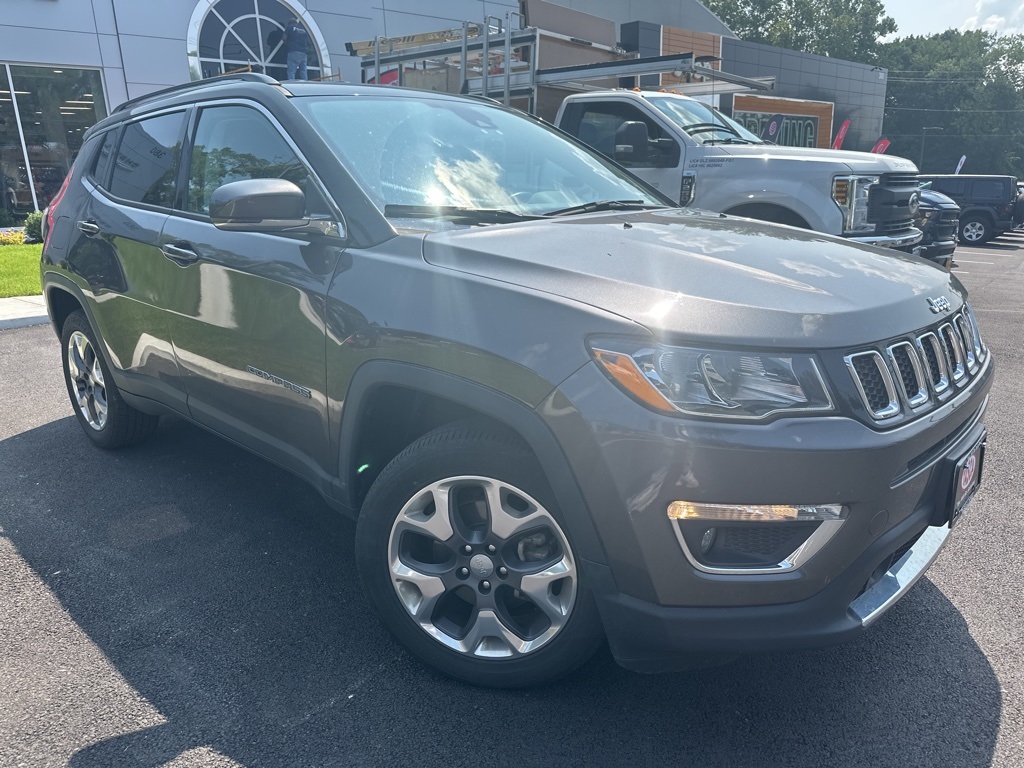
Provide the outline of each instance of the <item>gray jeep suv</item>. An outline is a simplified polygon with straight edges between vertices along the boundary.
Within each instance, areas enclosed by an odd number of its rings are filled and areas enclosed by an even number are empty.
[[[923,260],[810,232],[678,208],[612,163],[544,123],[484,101],[388,87],[291,83],[250,74],[189,84],[129,102],[91,129],[66,183],[47,213],[41,273],[73,410],[91,442],[109,450],[153,434],[161,413],[187,419],[309,480],[333,508],[357,520],[355,547],[363,585],[386,626],[410,652],[449,675],[485,686],[523,686],[549,681],[581,665],[605,638],[620,664],[644,672],[685,667],[703,655],[815,646],[853,639],[907,591],[936,556],[979,485],[993,364],[958,279]]]

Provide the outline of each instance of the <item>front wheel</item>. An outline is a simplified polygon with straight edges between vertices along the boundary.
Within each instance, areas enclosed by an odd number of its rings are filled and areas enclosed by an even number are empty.
[[[986,243],[993,237],[994,233],[991,223],[984,216],[969,215],[961,219],[960,224],[960,233],[959,237],[961,242],[970,245],[978,245]]]
[[[470,683],[496,687],[524,687],[550,682],[577,668],[591,656],[602,640],[600,619],[577,558],[539,465],[518,439],[468,425],[452,425],[421,437],[391,462],[373,484],[360,515],[356,537],[359,571],[368,593],[386,626],[409,651],[441,672]]]

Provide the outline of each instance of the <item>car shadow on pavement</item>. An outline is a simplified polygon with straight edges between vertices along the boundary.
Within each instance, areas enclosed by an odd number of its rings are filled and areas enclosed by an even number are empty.
[[[72,756],[71,766],[158,766],[202,746],[242,765],[561,765],[840,766],[987,766],[992,758],[1002,708],[999,682],[954,605],[926,578],[864,637],[843,647],[798,653],[749,656],[724,666],[683,674],[642,677],[618,668],[606,651],[558,685],[524,692],[475,689],[434,674],[403,653],[376,620],[360,588],[353,559],[353,525],[331,512],[308,485],[235,447],[178,420],[166,419],[153,441],[113,454],[94,449],[69,417],[0,442],[0,489],[8,499],[0,524],[23,558],[125,680],[163,716],[165,723],[92,743]]]

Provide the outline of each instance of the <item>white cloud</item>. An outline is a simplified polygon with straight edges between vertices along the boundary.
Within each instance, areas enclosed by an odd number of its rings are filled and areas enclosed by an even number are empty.
[[[1024,33],[1024,4],[1019,0],[978,0],[975,6],[975,14],[964,21],[960,28],[964,31],[979,29],[1001,35],[1005,34]]]

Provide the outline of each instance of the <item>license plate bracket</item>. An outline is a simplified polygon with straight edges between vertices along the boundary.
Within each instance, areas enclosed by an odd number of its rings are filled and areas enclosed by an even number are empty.
[[[987,435],[983,435],[966,453],[954,462],[950,480],[950,486],[949,501],[946,512],[946,518],[951,528],[955,526],[974,497],[980,485],[985,453]]]

